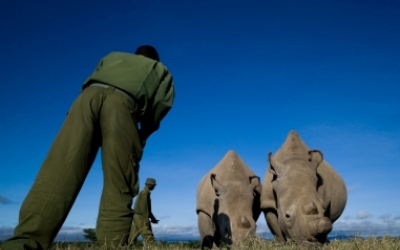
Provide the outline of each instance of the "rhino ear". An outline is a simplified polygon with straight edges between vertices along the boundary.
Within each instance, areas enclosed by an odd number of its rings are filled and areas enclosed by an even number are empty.
[[[261,194],[261,191],[262,187],[260,183],[261,183],[260,181],[260,177],[256,176],[251,176],[249,177],[251,188],[254,190],[259,194]]]
[[[277,175],[276,169],[274,169],[278,166],[275,165],[275,161],[274,161],[272,156],[272,152],[269,152],[268,154],[269,168],[269,172],[273,174],[273,175]]]
[[[270,165],[268,170],[269,170],[270,173],[274,175],[278,175],[277,174],[274,168]]]
[[[321,151],[317,150],[310,150],[309,153],[309,161],[313,163],[313,167],[314,165],[316,169],[317,168],[319,164],[323,161],[323,155]]]
[[[216,180],[216,174],[212,173],[210,176],[211,184],[215,191],[216,196],[220,196],[221,195],[225,192],[226,188],[225,186],[224,186]]]

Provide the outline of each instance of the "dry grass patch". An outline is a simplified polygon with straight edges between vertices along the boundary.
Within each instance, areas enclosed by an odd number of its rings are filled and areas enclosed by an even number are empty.
[[[332,240],[329,244],[323,245],[304,246],[297,244],[294,241],[284,244],[272,240],[268,240],[257,238],[253,239],[240,246],[231,247],[223,246],[219,249],[256,250],[262,249],[281,250],[309,249],[328,250],[373,250],[377,249],[390,250],[400,250],[400,237],[391,237],[385,236],[383,237],[376,237],[362,238],[356,237],[346,240]],[[135,245],[127,246],[121,246],[116,249],[120,250],[141,249],[179,250],[188,249],[200,249],[200,241],[178,242],[163,242],[161,241],[147,246],[139,242]],[[53,250],[108,250],[111,249],[104,246],[98,246],[94,243],[74,242],[57,242],[52,245],[50,249]],[[0,245],[0,250],[2,249]]]

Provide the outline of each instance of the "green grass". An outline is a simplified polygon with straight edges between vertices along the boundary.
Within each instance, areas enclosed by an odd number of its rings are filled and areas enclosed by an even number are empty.
[[[284,244],[271,240],[266,240],[258,238],[251,240],[240,246],[233,247],[232,249],[248,250],[265,249],[283,250],[306,249],[337,250],[373,250],[377,249],[392,250],[400,250],[400,237],[391,237],[385,236],[378,238],[374,237],[364,238],[355,237],[347,240],[336,240],[332,241],[328,244],[321,246],[316,245],[314,246],[304,246],[297,244],[294,241]],[[129,246],[119,247],[118,250],[141,249],[153,249],[170,250],[193,249],[200,249],[200,241],[195,241],[170,243],[160,241],[150,246],[144,246],[140,241],[134,246]],[[75,242],[58,242],[51,245],[51,250],[107,250],[106,247],[97,246],[93,243]],[[221,249],[227,249],[227,247],[221,247]]]

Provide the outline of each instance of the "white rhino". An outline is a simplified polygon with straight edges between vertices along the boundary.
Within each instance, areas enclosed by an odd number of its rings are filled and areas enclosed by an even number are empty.
[[[324,160],[321,152],[317,150],[310,150],[302,140],[296,131],[291,131],[287,137],[286,141],[281,147],[272,157],[269,152],[269,166],[266,173],[262,189],[261,200],[261,208],[265,216],[268,227],[277,240],[284,241],[291,239],[299,240],[303,243],[307,244],[311,242],[316,242],[323,243],[327,242],[327,235],[332,229],[332,224],[337,220],[344,210],[347,198],[347,192],[344,181],[334,169]]]
[[[260,193],[262,187],[259,178],[243,161],[234,151],[230,150],[226,154],[215,167],[208,172],[201,180],[198,186],[197,193],[197,198],[196,211],[198,215],[198,226],[201,239],[201,244],[202,248],[211,248],[214,246],[219,247],[221,241],[229,245],[241,242],[255,234],[256,222],[261,212],[260,205]]]

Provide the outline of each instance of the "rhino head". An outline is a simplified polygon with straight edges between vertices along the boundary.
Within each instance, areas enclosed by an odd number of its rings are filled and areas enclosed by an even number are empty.
[[[215,174],[210,174],[211,184],[217,197],[214,204],[214,220],[217,221],[219,235],[222,240],[229,245],[239,243],[251,237],[255,234],[256,224],[253,212],[253,204],[255,196],[261,192],[261,187],[259,177],[255,176],[249,177],[246,182],[238,181],[229,181],[222,183],[217,180]]]
[[[272,185],[276,202],[276,210],[279,226],[285,239],[290,238],[323,243],[327,240],[327,235],[332,229],[332,224],[329,218],[325,217],[325,211],[322,205],[323,201],[319,197],[317,192],[318,184],[320,180],[317,171],[318,166],[323,160],[323,156],[321,152],[317,150],[310,151],[295,131],[289,133],[285,142],[273,157],[269,152],[269,171],[273,174]]]

